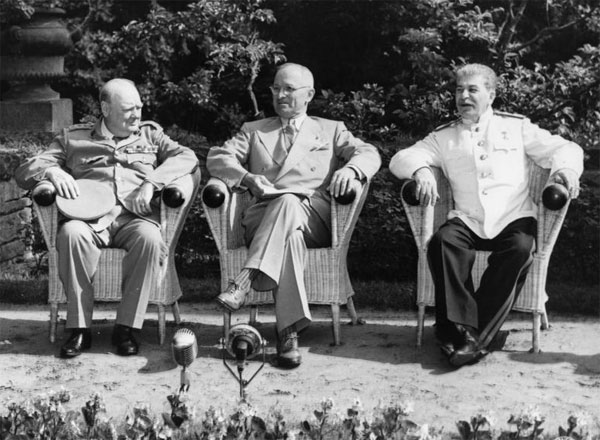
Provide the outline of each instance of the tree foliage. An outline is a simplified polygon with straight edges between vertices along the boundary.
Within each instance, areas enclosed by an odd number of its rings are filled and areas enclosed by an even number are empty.
[[[276,65],[286,59],[308,65],[315,75],[317,96],[310,109],[314,114],[344,120],[354,133],[379,145],[385,166],[397,149],[405,147],[440,124],[454,118],[453,71],[464,62],[480,62],[493,66],[501,78],[494,107],[530,117],[534,122],[579,143],[586,152],[586,167],[597,170],[600,147],[600,0],[458,0],[348,1],[202,0],[183,2],[88,0],[87,4],[74,0],[62,0],[75,25],[85,24],[86,30],[67,60],[68,76],[57,85],[63,95],[75,100],[76,120],[96,111],[96,90],[103,81],[116,76],[128,77],[138,84],[145,104],[144,115],[174,129],[184,138],[180,127],[215,143],[223,141],[246,120],[271,112],[268,85]],[[399,185],[385,169],[374,179],[370,198],[356,230],[350,252],[353,270],[367,277],[404,277],[414,273],[415,252],[412,238],[399,204]],[[568,216],[564,231],[571,241],[557,245],[558,255],[573,259],[575,250],[586,250],[571,274],[565,269],[564,276],[598,281],[598,182],[585,180],[581,201],[572,205],[579,219]],[[188,231],[196,239],[209,235],[195,227]],[[190,221],[200,223],[199,208]],[[187,260],[194,251],[186,248]]]

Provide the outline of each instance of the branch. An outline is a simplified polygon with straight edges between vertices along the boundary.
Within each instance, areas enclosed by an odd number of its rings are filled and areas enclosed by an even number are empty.
[[[507,27],[503,26],[503,34],[500,34],[498,41],[497,48],[497,52],[501,61],[504,57],[506,50],[512,39],[516,33],[516,28],[522,17],[527,6],[529,0],[523,0],[519,6],[516,16],[513,11],[513,1],[511,0],[510,7],[510,19]]]
[[[532,39],[517,46],[511,49],[511,51],[517,52],[529,46],[534,44],[536,42],[546,34],[557,32],[561,31],[575,25],[576,24],[584,19],[584,17],[580,18],[572,21],[566,24],[561,26],[549,27],[543,29],[536,35]]]

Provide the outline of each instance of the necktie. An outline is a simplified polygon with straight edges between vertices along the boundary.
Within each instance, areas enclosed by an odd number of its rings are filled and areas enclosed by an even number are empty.
[[[284,131],[285,136],[286,140],[286,144],[285,146],[288,152],[292,145],[295,137],[296,131],[296,129],[293,123],[289,120],[287,125],[285,126]]]

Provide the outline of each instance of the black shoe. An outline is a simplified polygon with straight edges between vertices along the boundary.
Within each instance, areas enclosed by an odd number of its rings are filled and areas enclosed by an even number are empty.
[[[301,356],[298,347],[298,334],[294,331],[290,331],[278,338],[279,340],[277,346],[277,366],[282,368],[291,369],[300,366],[301,362]]]
[[[456,349],[449,358],[450,363],[454,366],[457,367],[478,362],[483,357],[488,354],[488,351],[480,348],[475,330],[466,326],[457,325],[458,330],[463,334],[463,344]]]
[[[133,329],[130,327],[118,324],[115,324],[112,336],[112,344],[117,347],[117,353],[122,356],[126,356],[137,355],[139,350],[139,345],[133,335]]]
[[[91,333],[90,329],[86,328],[73,328],[69,338],[61,348],[60,353],[61,358],[72,358],[78,356],[85,350],[91,348]]]
[[[434,332],[438,345],[445,356],[449,358],[454,352],[456,348],[462,346],[464,343],[463,335],[459,331],[455,323],[448,321],[438,323],[437,321],[434,327]]]

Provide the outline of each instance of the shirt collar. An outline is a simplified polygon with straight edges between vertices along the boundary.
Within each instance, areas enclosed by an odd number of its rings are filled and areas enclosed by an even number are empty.
[[[280,118],[281,123],[283,128],[284,127],[288,125],[288,123],[289,123],[293,125],[296,131],[299,131],[301,127],[307,116],[307,115],[308,114],[304,113],[292,118]]]

